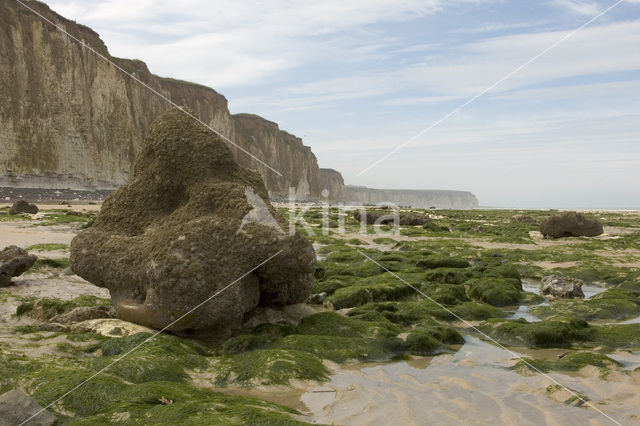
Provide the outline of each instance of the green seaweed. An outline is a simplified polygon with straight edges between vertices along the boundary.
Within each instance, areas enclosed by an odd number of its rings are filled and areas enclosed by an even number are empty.
[[[585,342],[591,340],[595,330],[585,321],[573,319],[563,320],[552,320],[530,323],[523,319],[513,320],[504,320],[492,319],[485,322],[479,329],[484,332],[500,343],[506,345],[536,347],[558,347],[569,346],[574,343]]]
[[[512,368],[517,369],[526,369],[546,372],[551,371],[577,371],[587,366],[593,366],[597,367],[603,372],[607,371],[613,367],[622,366],[619,362],[605,355],[597,353],[580,351],[571,351],[562,358],[554,360],[539,359],[523,358],[527,362],[520,361]]]
[[[329,376],[329,372],[318,358],[308,353],[293,349],[283,348],[266,348],[225,356],[218,359],[213,367],[216,374],[215,385],[220,386],[226,386],[233,383],[244,386],[267,385],[288,385],[292,379],[309,380],[326,380]]]

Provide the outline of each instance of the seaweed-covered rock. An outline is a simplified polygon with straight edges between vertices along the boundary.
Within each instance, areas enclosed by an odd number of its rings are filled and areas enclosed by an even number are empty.
[[[31,255],[25,250],[16,246],[9,246],[0,251],[0,287],[5,287],[11,285],[11,278],[21,275],[34,265],[37,260],[37,256]]]
[[[598,220],[586,218],[582,215],[575,212],[564,212],[550,217],[541,223],[540,228],[540,232],[545,236],[556,238],[575,236],[584,236],[591,237],[599,235],[603,233],[603,226]]]
[[[241,325],[243,317],[259,305],[286,305],[305,301],[310,294],[314,281],[315,255],[312,245],[298,232],[289,233],[287,221],[269,203],[266,189],[259,175],[238,165],[229,150],[218,136],[186,115],[177,107],[163,114],[152,126],[136,162],[133,178],[106,199],[93,225],[76,236],[71,244],[70,264],[76,274],[99,286],[108,288],[119,317],[142,325],[173,330],[202,330],[225,335]],[[215,295],[194,312],[189,311]]]
[[[380,224],[386,224],[390,225],[394,224],[397,218],[399,225],[408,226],[425,225],[431,220],[428,216],[421,214],[409,212],[399,212],[391,210],[387,210],[385,211],[367,211],[363,214],[359,211],[355,211],[353,216],[356,221],[365,223],[369,225]]]
[[[9,215],[14,215],[23,213],[34,214],[38,213],[39,210],[37,206],[28,202],[24,200],[17,200],[12,206],[9,211]]]
[[[582,290],[584,283],[583,281],[575,278],[554,274],[555,275],[545,276],[541,281],[540,291],[543,296],[551,296],[555,298],[563,298],[567,299],[578,298],[584,298],[584,294]]]
[[[515,305],[520,301],[523,296],[521,281],[517,279],[496,277],[484,277],[477,279],[471,279],[464,284],[467,289],[467,294],[471,299],[489,304],[495,306],[508,306]]]

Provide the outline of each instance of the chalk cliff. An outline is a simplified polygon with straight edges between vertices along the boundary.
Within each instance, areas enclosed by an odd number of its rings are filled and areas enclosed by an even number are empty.
[[[476,208],[479,204],[475,196],[470,192],[462,191],[440,190],[411,190],[377,189],[347,185],[346,188],[346,197],[349,201],[367,204],[374,204],[390,202],[394,203],[399,206],[409,206],[419,208],[428,208],[433,207],[440,208],[463,209]]]
[[[131,177],[133,163],[142,141],[152,121],[172,105],[137,82],[16,2],[1,0],[0,5],[0,167],[0,186],[87,189],[113,189],[123,184]],[[309,148],[304,146],[299,138],[280,130],[276,124],[256,116],[241,114],[232,117],[228,109],[226,98],[210,88],[187,82],[155,76],[142,61],[113,58],[96,32],[88,28],[66,19],[52,11],[44,3],[28,1],[28,5],[178,105],[188,106],[196,116],[281,173],[279,176],[234,146],[230,146],[240,164],[260,171],[269,192],[286,196],[293,185],[300,198],[318,197],[320,192],[317,160]]]
[[[327,198],[331,200],[342,201],[347,201],[344,180],[340,172],[329,168],[320,168],[320,186],[322,190],[326,190],[329,192],[322,194],[323,198]]]

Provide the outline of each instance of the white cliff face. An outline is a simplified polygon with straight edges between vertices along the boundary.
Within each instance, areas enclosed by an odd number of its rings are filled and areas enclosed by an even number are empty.
[[[235,114],[232,116],[235,126],[236,142],[247,149],[260,159],[280,172],[282,176],[278,175],[267,167],[246,154],[235,150],[238,162],[243,166],[257,170],[261,175],[270,193],[277,197],[288,197],[289,188],[295,188],[296,200],[317,199],[320,195],[320,170],[315,156],[309,147],[304,146],[301,139],[284,131],[280,130],[277,124],[256,115],[248,114]]]
[[[151,122],[172,105],[88,50],[16,2],[1,2],[0,7],[0,126],[0,186],[88,189],[112,189],[124,184],[130,177],[134,160]],[[280,177],[236,147],[230,146],[241,164],[259,170],[271,193],[287,195],[290,185],[306,197],[319,195],[318,177],[319,171],[316,158],[299,138],[279,130],[276,124],[255,116],[250,127],[256,134],[236,136],[236,125],[243,129],[243,119],[238,125],[229,112],[226,99],[212,89],[195,84],[152,75],[142,61],[111,58],[105,45],[94,31],[57,15],[42,3],[31,1],[29,5],[108,58],[178,105],[188,106],[196,116],[281,173]]]
[[[341,173],[333,169],[321,168],[320,171],[320,182],[321,192],[327,190],[326,198],[337,201],[347,201],[347,196],[344,181]]]
[[[418,208],[440,208],[463,209],[476,208],[479,204],[477,199],[472,193],[464,191],[434,190],[397,190],[377,189],[348,185],[346,188],[346,196],[348,201],[352,202],[356,202],[364,204],[393,203],[399,206],[408,206]]]

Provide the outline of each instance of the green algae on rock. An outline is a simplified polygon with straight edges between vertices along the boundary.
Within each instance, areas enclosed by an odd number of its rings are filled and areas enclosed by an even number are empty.
[[[485,322],[479,329],[503,345],[535,347],[560,347],[569,346],[577,342],[585,342],[590,340],[595,330],[585,321],[571,319],[567,320],[551,320],[540,322],[530,323],[523,319],[513,320],[492,319]]]
[[[530,311],[533,315],[542,318],[551,318],[557,316],[570,317],[589,321],[596,320],[623,320],[640,316],[640,292],[618,288],[614,288],[595,295],[589,299],[585,300],[564,300],[555,302],[549,305],[532,307]]]
[[[524,361],[520,361],[512,368],[517,369],[526,369],[545,372],[552,371],[577,371],[587,366],[593,366],[598,367],[603,373],[614,367],[623,365],[617,361],[603,354],[591,352],[579,351],[571,351],[559,359],[553,360],[524,358]]]
[[[300,233],[287,234],[288,222],[269,204],[267,192],[258,174],[238,166],[222,139],[188,116],[179,108],[173,108],[159,117],[151,128],[136,162],[134,175],[126,185],[109,195],[93,225],[76,236],[71,244],[71,265],[74,272],[96,285],[108,288],[119,316],[147,326],[175,330],[206,330],[226,335],[241,325],[244,315],[259,305],[301,303],[310,295],[314,280],[315,256],[312,246]],[[240,281],[178,323],[173,323],[236,279]],[[271,221],[247,220],[251,213]],[[272,259],[248,275],[242,276],[269,259]]]

